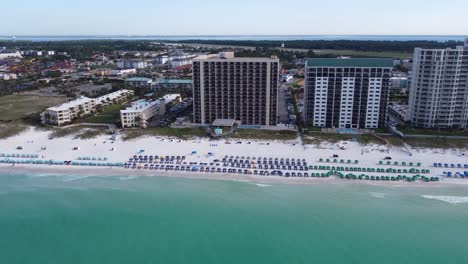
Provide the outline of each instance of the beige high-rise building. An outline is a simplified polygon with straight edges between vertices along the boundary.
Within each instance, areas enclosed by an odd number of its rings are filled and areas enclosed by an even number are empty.
[[[217,55],[201,59],[195,59],[193,62],[193,93],[194,123],[203,124],[210,124],[217,119],[234,119],[244,125],[273,126],[277,124],[277,116],[279,69],[279,59],[275,58],[236,58],[232,52],[225,52]]]

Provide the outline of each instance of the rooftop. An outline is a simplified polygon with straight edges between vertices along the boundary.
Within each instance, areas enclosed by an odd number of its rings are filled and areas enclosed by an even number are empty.
[[[57,111],[61,111],[68,110],[71,108],[73,108],[86,103],[88,102],[92,102],[94,99],[89,98],[84,96],[81,96],[81,97],[68,102],[66,102],[60,105],[53,107],[48,108],[48,110]]]
[[[125,109],[120,111],[123,113],[136,112],[140,112],[145,110],[155,105],[159,105],[160,101],[158,100],[154,100],[152,101],[144,99],[142,99],[132,103],[132,104]]]
[[[212,126],[217,127],[230,127],[234,126],[234,125],[236,121],[235,119],[215,119],[212,124]]]
[[[138,112],[144,111],[145,110],[155,105],[159,105],[161,101],[161,99],[164,99],[166,104],[167,103],[171,102],[174,100],[178,97],[180,97],[180,94],[168,94],[157,100],[151,100],[143,99],[133,102],[130,106],[123,110],[121,110],[121,113]]]
[[[209,57],[207,58],[197,58],[193,60],[196,61],[206,61],[225,62],[277,62],[280,60],[276,58],[262,57],[239,57],[229,58],[213,57]]]
[[[125,79],[126,82],[149,82],[153,80],[151,78],[141,77],[133,77]]]
[[[192,80],[186,79],[159,79],[157,82],[161,84],[192,84]]]
[[[393,60],[389,58],[388,59],[384,58],[345,58],[341,59],[325,58],[312,58],[307,60],[306,67],[373,67],[377,68],[378,67],[393,68]]]
[[[111,101],[112,100],[121,96],[124,94],[130,93],[132,91],[128,90],[123,89],[125,90],[120,90],[104,95],[97,98],[96,97],[97,102],[100,102],[107,99],[108,97]]]

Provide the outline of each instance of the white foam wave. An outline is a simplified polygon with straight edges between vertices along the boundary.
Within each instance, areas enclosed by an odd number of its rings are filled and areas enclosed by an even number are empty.
[[[437,200],[452,204],[459,204],[468,203],[468,197],[452,196],[444,196],[426,195],[422,195],[423,198]]]
[[[120,180],[130,180],[135,179],[138,177],[136,176],[126,176],[124,177],[119,177]]]
[[[369,192],[370,195],[375,198],[385,198],[386,194],[385,193],[373,192]]]
[[[255,184],[256,186],[261,187],[270,187],[273,185],[261,184]]]
[[[68,175],[64,177],[62,175],[61,179],[62,177],[62,181],[67,182],[76,181],[88,178],[91,176],[79,175]]]

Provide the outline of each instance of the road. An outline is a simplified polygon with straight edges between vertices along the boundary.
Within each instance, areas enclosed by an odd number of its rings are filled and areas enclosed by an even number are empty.
[[[278,109],[279,123],[283,123],[288,124],[289,122],[289,117],[285,95],[285,91],[287,90],[287,85],[283,84],[281,84],[279,89],[278,90]]]

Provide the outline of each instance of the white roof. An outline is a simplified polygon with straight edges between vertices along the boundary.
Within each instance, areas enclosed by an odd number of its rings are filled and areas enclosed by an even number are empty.
[[[130,92],[130,90],[120,90],[118,91],[117,91],[101,96],[97,98],[96,99],[98,103],[99,103],[104,100],[107,100],[108,97],[111,100],[115,99],[125,94]]]
[[[176,99],[177,97],[181,97],[180,94],[169,94],[165,95],[161,98],[165,100],[165,103],[169,103]]]
[[[73,107],[76,107],[80,105],[84,104],[88,102],[92,102],[94,99],[89,98],[84,96],[80,96],[82,97],[76,99],[62,104],[57,106],[48,108],[48,110],[57,111],[61,111],[68,110]]]
[[[130,106],[123,110],[121,110],[121,113],[128,113],[141,112],[155,105],[159,105],[160,103],[160,101],[159,100],[149,101],[145,99],[141,99],[143,100],[140,100],[133,102]]]
[[[212,126],[227,127],[231,127],[235,124],[236,120],[234,119],[215,119],[213,123],[212,122]]]
[[[168,94],[157,100],[150,101],[145,99],[143,99],[133,102],[130,106],[123,110],[121,110],[121,113],[136,113],[144,111],[149,108],[153,106],[161,104],[160,103],[161,99],[164,99],[166,104],[167,103],[171,102],[174,100],[178,97],[180,97],[180,94]]]

